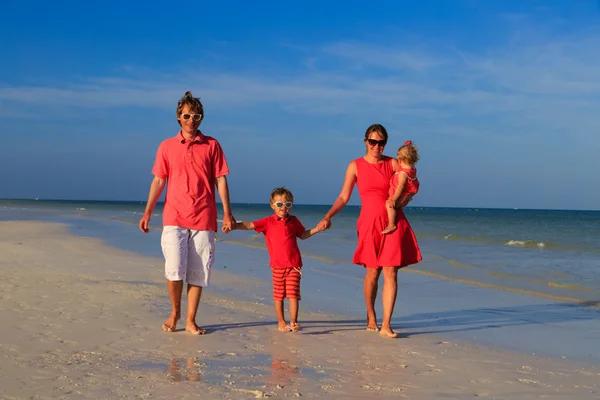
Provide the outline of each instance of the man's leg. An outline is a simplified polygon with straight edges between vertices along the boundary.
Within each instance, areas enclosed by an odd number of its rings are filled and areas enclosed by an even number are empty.
[[[187,231],[179,227],[173,226],[164,226],[161,239],[161,244],[165,260],[165,275],[172,307],[172,311],[170,316],[162,327],[164,331],[171,332],[175,331],[177,323],[180,318],[181,308],[181,299],[183,288],[183,279],[185,279],[185,274],[187,255]]]
[[[171,315],[163,325],[162,327],[164,331],[169,332],[174,332],[176,328],[177,323],[180,318],[181,300],[183,285],[183,280],[175,281],[167,281],[167,282],[170,299],[171,299],[172,309]]]
[[[200,231],[190,230],[190,235],[188,244],[187,275],[187,281],[188,285],[187,292],[187,300],[186,331],[195,335],[200,335],[206,333],[206,330],[199,327],[196,323],[196,318],[203,287],[208,287],[210,279],[211,270],[214,260],[215,240],[216,242],[215,232],[209,231]]]
[[[206,330],[201,328],[196,324],[195,320],[202,292],[202,287],[196,285],[188,284],[187,289],[187,302],[186,327],[186,331],[193,334],[198,335],[206,333]]]

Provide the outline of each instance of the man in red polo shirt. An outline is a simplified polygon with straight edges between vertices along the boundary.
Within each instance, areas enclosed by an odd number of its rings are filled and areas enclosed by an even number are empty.
[[[217,228],[217,213],[215,187],[222,201],[224,214],[222,230],[226,233],[230,231],[235,220],[231,212],[226,174],[230,173],[221,147],[216,139],[202,134],[198,128],[204,116],[202,103],[188,91],[179,101],[176,113],[178,122],[182,128],[176,136],[165,140],[159,146],[152,172],[155,177],[152,182],[145,211],[139,223],[140,229],[147,234],[149,230],[149,220],[166,183],[167,189],[163,214],[163,227],[161,243],[165,261],[165,276],[168,281],[168,288],[172,306],[172,313],[162,327],[165,332],[174,332],[180,316],[181,300],[184,279],[188,284],[187,289],[188,303],[186,319],[186,331],[196,335],[204,334],[205,330],[196,325],[195,319],[203,287],[209,286],[211,268],[214,262],[215,236]]]

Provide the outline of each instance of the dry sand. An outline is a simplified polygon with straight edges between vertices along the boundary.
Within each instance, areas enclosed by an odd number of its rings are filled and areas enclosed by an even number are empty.
[[[299,333],[278,333],[272,307],[218,296],[208,289],[200,305],[198,324],[210,330],[206,336],[193,336],[184,332],[164,333],[160,327],[170,312],[160,259],[145,257],[106,246],[101,240],[71,236],[64,225],[38,222],[0,222],[0,264],[3,273],[0,279],[0,398],[5,399],[87,399],[138,398],[164,399],[292,397],[337,399],[359,398],[392,399],[480,398],[499,399],[599,399],[600,369],[560,359],[549,359],[494,350],[465,343],[456,343],[435,335],[421,335],[393,340],[365,331],[363,320],[336,316],[300,313],[303,330]],[[215,269],[212,284],[221,287],[251,288],[255,285],[249,278],[230,275]]]

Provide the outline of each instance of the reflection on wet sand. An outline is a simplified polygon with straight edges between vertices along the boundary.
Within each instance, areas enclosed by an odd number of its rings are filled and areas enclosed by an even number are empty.
[[[200,381],[201,374],[199,369],[200,365],[195,358],[192,358],[185,360],[185,365],[183,368],[184,360],[172,359],[168,367],[168,372],[170,380],[174,382],[185,381],[185,380],[192,381]]]

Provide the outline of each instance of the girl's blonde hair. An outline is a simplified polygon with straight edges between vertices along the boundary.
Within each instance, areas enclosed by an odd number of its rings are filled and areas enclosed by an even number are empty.
[[[399,148],[397,153],[398,159],[402,160],[409,164],[413,165],[417,163],[419,159],[418,149],[411,140],[406,140],[404,145]]]

